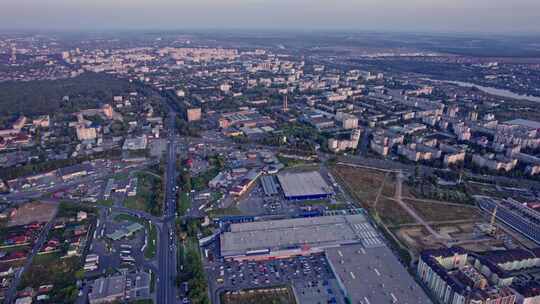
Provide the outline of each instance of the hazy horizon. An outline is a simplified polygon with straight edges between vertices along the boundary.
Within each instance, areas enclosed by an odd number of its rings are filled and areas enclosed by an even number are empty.
[[[540,0],[516,0],[512,2],[500,0],[457,0],[453,1],[431,0],[412,0],[406,1],[388,0],[383,3],[379,0],[337,0],[333,1],[311,0],[200,0],[196,1],[174,0],[157,0],[153,1],[133,0],[118,0],[114,1],[100,0],[89,1],[47,0],[22,0],[16,1],[8,0],[0,13],[0,30],[112,30],[215,30],[224,29],[247,30],[272,30],[301,31],[324,30],[366,31],[424,32],[469,33],[540,33],[540,19],[538,15],[540,8]]]

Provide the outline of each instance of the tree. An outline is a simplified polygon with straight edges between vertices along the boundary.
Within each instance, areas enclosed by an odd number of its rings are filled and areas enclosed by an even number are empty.
[[[186,192],[190,192],[192,189],[192,179],[189,170],[185,169],[181,170],[180,179],[182,185],[182,189]]]

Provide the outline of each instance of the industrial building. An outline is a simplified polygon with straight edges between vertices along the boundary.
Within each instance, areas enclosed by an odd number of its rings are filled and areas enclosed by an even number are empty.
[[[278,184],[277,184],[275,176],[271,175],[266,175],[261,177],[261,184],[263,188],[265,195],[269,196],[273,196],[278,194],[279,193],[278,188]]]
[[[344,295],[349,301],[349,303],[390,303],[413,304],[423,304],[432,303],[422,289],[414,280],[400,263],[389,248],[385,246],[379,246],[375,248],[366,248],[359,244],[328,248],[325,251],[325,255]]]
[[[221,253],[222,257],[240,260],[245,259],[255,259],[282,258],[299,255],[307,255],[317,252],[323,252],[325,248],[333,247],[348,244],[360,244],[366,248],[384,246],[376,231],[363,213],[353,215],[343,215],[288,219],[231,224],[228,232],[224,232],[220,237]]]
[[[145,299],[150,299],[150,274],[145,272],[130,272],[108,277],[102,277],[95,280],[92,285],[91,291],[88,295],[89,304],[114,303],[124,303],[126,300],[133,301]]]
[[[141,137],[129,138],[127,138],[124,142],[122,149],[125,150],[143,150],[147,148],[148,143],[148,139],[146,135],[142,135]]]
[[[186,113],[187,121],[190,122],[196,121],[200,121],[202,116],[201,108],[199,107],[192,107],[186,109]]]
[[[94,173],[94,167],[89,163],[81,163],[83,164],[78,164],[67,167],[65,167],[58,169],[58,176],[62,178],[65,182],[66,181],[81,177]]]
[[[311,172],[289,173],[283,173],[278,175],[278,180],[286,199],[291,200],[300,200],[319,199],[326,198],[332,195],[333,191],[331,187],[323,178],[319,172],[313,171]]]
[[[136,233],[144,228],[141,224],[137,223],[131,223],[131,224],[116,230],[113,233],[107,234],[107,237],[115,241],[117,241],[121,239],[129,237]]]
[[[92,292],[88,296],[90,304],[108,303],[121,300],[125,297],[126,287],[126,275],[117,275],[119,276],[105,277],[99,278],[95,280],[92,286]]]

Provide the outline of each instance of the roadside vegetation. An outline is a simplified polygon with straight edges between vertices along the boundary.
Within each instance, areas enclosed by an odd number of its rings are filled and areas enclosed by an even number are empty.
[[[176,225],[176,229],[180,243],[178,252],[179,256],[179,265],[183,265],[183,270],[178,272],[177,283],[180,287],[183,283],[187,283],[189,288],[188,295],[193,304],[209,304],[207,280],[206,279],[199,248],[198,235],[203,233],[203,229],[201,226],[200,220],[194,219],[190,220],[177,221]]]
[[[125,207],[150,213],[155,216],[161,215],[164,196],[163,189],[162,178],[151,173],[141,172],[137,174],[138,181],[137,194],[133,197],[127,197],[124,203]]]
[[[254,303],[263,304],[297,304],[294,295],[290,287],[281,287],[277,286],[272,288],[262,288],[256,289],[242,290],[235,292],[225,292],[220,295],[221,303],[226,304],[250,304]]]

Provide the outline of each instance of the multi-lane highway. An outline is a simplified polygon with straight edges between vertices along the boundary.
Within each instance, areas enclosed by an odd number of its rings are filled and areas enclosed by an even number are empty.
[[[158,257],[158,277],[157,304],[169,304],[178,302],[178,295],[176,283],[177,269],[177,242],[175,230],[174,221],[169,220],[164,222],[159,236]],[[165,218],[174,218],[176,214],[176,197],[175,193],[176,179],[176,137],[174,125],[174,117],[176,113],[171,111],[168,118],[167,124],[169,133],[168,138],[169,142],[167,148],[164,204],[163,205]]]

